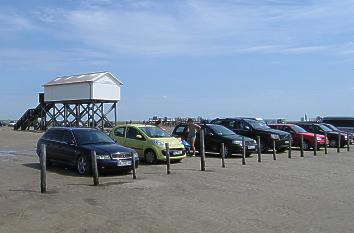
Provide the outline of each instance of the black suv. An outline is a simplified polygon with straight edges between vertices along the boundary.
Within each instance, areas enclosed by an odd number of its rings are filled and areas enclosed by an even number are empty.
[[[50,166],[52,162],[60,163],[70,166],[75,166],[80,175],[86,175],[91,173],[91,151],[96,151],[97,157],[97,164],[99,169],[103,169],[103,168],[123,171],[128,172],[132,170],[132,156],[134,156],[135,165],[138,166],[139,160],[137,152],[135,150],[118,145],[113,140],[100,130],[91,128],[76,128],[57,127],[48,129],[46,133],[37,141],[37,154],[40,155],[40,150],[41,144],[46,144],[47,165]]]
[[[331,124],[326,123],[322,123],[322,125],[324,125],[330,129],[338,133],[339,132],[348,136],[349,134],[349,143],[352,144],[353,144],[353,140],[354,136],[353,138],[354,134],[352,133],[348,133],[350,132],[343,131],[339,129],[335,126]]]
[[[329,141],[329,145],[332,147],[336,147],[338,143],[338,133],[341,135],[341,145],[339,146],[344,147],[347,143],[347,135],[346,133],[337,132],[329,128],[325,125],[320,123],[306,122],[296,122],[295,124],[303,128],[307,131],[313,133],[325,135],[325,131],[327,133],[327,137]]]
[[[232,131],[222,126],[214,124],[199,124],[205,131],[205,151],[210,152],[220,152],[221,147],[221,143],[224,143],[225,147],[225,157],[229,157],[233,154],[238,154],[242,153],[243,149],[242,142],[242,136],[236,134]],[[183,139],[187,138],[187,124],[183,123],[176,126],[172,134],[173,136],[183,138]],[[246,137],[245,136],[246,156],[252,155],[252,153],[256,152],[257,146],[256,141],[250,138]],[[199,133],[198,131],[196,140],[195,145],[198,151],[200,151],[200,140]]]
[[[276,143],[276,150],[279,152],[283,152],[288,149],[291,138],[291,136],[289,133],[279,130],[272,129],[263,121],[258,120],[253,118],[227,118],[219,119],[212,120],[210,123],[222,125],[230,129],[236,133],[245,136],[252,138],[256,140],[259,135],[261,140],[260,145],[262,152],[266,152],[273,147],[273,139]]]

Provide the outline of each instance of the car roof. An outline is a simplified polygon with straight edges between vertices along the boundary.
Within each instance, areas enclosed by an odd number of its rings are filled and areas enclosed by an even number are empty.
[[[48,129],[49,130],[63,130],[78,131],[87,131],[98,130],[100,129],[94,128],[88,128],[72,127],[53,127]]]
[[[158,126],[147,124],[121,124],[123,125],[118,125],[115,127],[123,127],[128,126],[140,128],[141,127],[156,127]]]

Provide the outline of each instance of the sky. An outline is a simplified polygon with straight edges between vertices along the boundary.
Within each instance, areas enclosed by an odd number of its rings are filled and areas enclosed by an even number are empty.
[[[38,103],[37,93],[44,91],[42,85],[58,76],[103,71],[109,71],[124,83],[118,109],[118,120],[143,120],[153,116],[202,116],[207,118],[239,116],[262,117],[266,119],[274,118],[299,119],[306,114],[310,117],[321,116],[354,116],[354,0],[348,0],[191,0],[89,0],[85,1],[77,0],[0,0],[0,100],[0,119],[18,119],[27,109],[36,107]]]

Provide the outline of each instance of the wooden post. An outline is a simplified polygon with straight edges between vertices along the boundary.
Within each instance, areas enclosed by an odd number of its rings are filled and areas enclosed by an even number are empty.
[[[349,153],[350,149],[350,145],[349,138],[349,134],[347,131],[347,150]]]
[[[45,144],[41,144],[40,151],[40,161],[41,171],[40,175],[41,185],[41,193],[46,193],[47,189],[47,178],[46,161],[46,146]]]
[[[274,139],[273,140],[273,160],[277,160],[276,155],[276,143]]]
[[[93,182],[95,186],[99,185],[99,179],[98,175],[97,160],[96,151],[91,151],[91,158],[92,168]]]
[[[132,153],[132,165],[133,175],[133,179],[134,179],[138,178],[136,176],[136,166],[135,162],[134,153]]]
[[[225,168],[225,148],[224,143],[221,143],[221,150],[220,150],[222,162],[222,168]]]
[[[314,137],[315,138],[314,145],[314,156],[317,156],[318,143],[317,139],[317,135],[315,132]]]
[[[328,149],[327,142],[328,144],[327,137],[327,132],[325,132],[325,154],[328,154]]]
[[[292,138],[290,138],[289,142],[288,157],[290,160],[292,157]]]
[[[257,136],[257,143],[258,151],[257,149],[258,153],[258,162],[261,162],[261,143],[260,136]]]
[[[166,153],[166,158],[167,170],[167,174],[170,174],[171,173],[170,162],[170,152],[169,143],[165,143]]]
[[[341,134],[342,133],[338,132],[337,147],[337,153],[340,153],[341,139]]]
[[[300,150],[300,156],[303,157],[304,157],[304,148],[303,150],[304,139],[303,135],[301,135]]]
[[[201,157],[201,171],[205,171],[205,151],[204,136],[204,130],[203,127],[200,131],[200,141]]]
[[[245,142],[245,138],[243,135],[242,140],[242,165],[246,165],[246,147]]]

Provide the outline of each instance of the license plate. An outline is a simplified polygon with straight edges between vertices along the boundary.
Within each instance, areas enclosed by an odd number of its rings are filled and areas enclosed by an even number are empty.
[[[252,149],[251,150],[255,149],[255,146],[248,146],[248,149]]]
[[[116,165],[121,166],[130,166],[132,163],[132,161],[128,160],[118,160],[118,164]]]
[[[182,154],[182,151],[175,151],[174,150],[173,155],[177,155]]]
[[[289,144],[289,141],[286,141],[283,143],[288,144]]]

